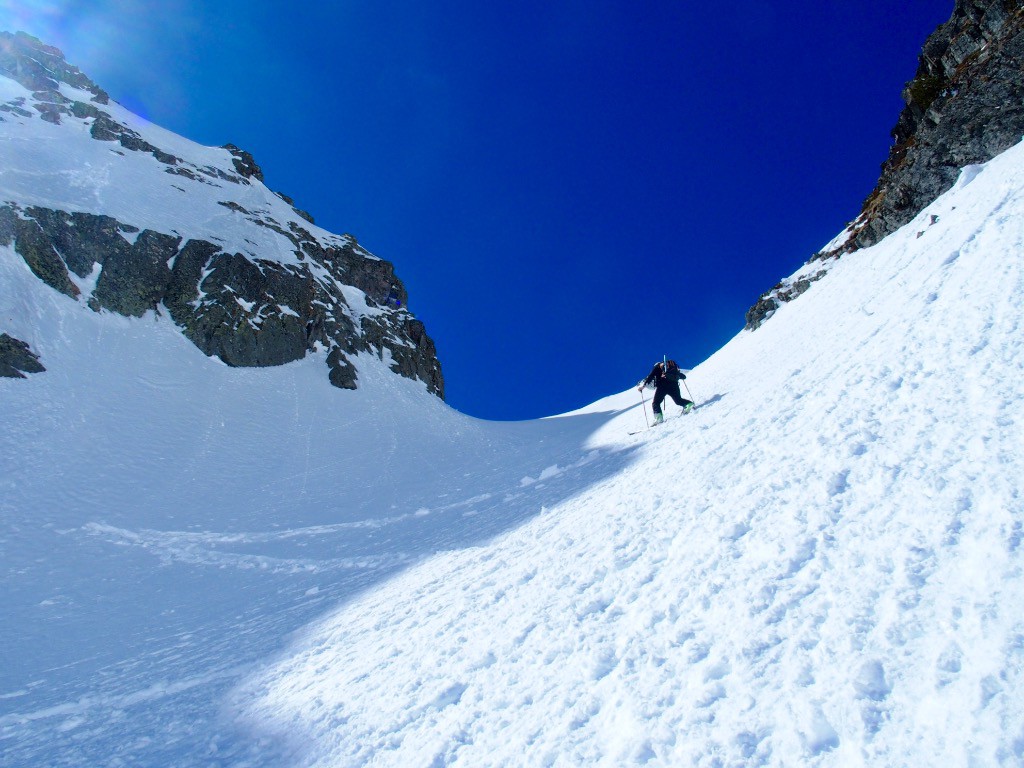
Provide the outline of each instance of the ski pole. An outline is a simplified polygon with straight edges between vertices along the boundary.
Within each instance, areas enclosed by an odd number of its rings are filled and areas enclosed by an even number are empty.
[[[685,387],[690,400],[696,405],[696,402],[686,383],[685,378],[683,381],[684,387]]]
[[[643,393],[643,389],[641,386],[640,391],[642,403],[642,407],[645,419],[646,428],[650,429],[650,424],[647,418],[646,413],[646,404],[645,399]]]

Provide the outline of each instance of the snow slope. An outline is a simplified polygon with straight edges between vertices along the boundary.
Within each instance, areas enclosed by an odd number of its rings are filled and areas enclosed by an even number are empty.
[[[293,648],[234,692],[236,706],[251,725],[290,741],[297,764],[322,766],[499,765],[1019,765],[1024,757],[1024,582],[1021,575],[1024,335],[1020,326],[1024,293],[1024,147],[1017,147],[986,169],[968,168],[957,187],[884,244],[842,260],[827,278],[755,334],[743,334],[692,373],[690,381],[707,406],[639,437],[623,437],[638,421],[635,411],[609,419],[587,444],[606,451],[642,444],[633,461],[495,542],[438,556],[335,611],[301,636]],[[627,406],[637,395],[629,392],[601,407]]]
[[[345,393],[322,381],[313,358],[275,369],[231,369],[199,352],[165,319],[96,314],[39,283],[10,248],[0,248],[0,319],[51,368],[24,381],[0,380],[0,659],[0,746],[9,765],[314,765],[318,766],[647,765],[1019,765],[1024,758],[1024,586],[1022,560],[1024,215],[1024,147],[1016,147],[985,166],[965,170],[959,185],[879,246],[850,255],[755,333],[742,333],[687,379],[702,407],[647,432],[635,389],[559,419],[488,424],[463,416],[373,359],[359,360],[361,389]]]

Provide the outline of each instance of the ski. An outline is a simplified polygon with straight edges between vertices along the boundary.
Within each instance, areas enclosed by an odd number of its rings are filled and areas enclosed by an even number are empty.
[[[629,436],[637,435],[655,428],[655,427],[665,423],[668,419],[664,421],[655,423],[645,428],[628,432]],[[700,405],[694,404],[691,408],[684,410],[676,416],[673,416],[672,419],[684,417],[700,408]]]

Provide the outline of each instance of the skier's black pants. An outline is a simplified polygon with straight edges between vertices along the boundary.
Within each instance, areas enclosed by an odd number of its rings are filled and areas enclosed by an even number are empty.
[[[681,407],[692,404],[691,401],[682,398],[680,392],[678,382],[666,382],[658,385],[656,389],[652,405],[652,410],[656,415],[662,412],[661,406],[666,396],[671,397],[674,402]]]

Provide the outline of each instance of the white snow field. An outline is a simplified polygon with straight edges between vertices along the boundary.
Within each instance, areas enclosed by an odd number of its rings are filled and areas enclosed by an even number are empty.
[[[459,414],[369,356],[359,360],[360,390],[332,389],[317,358],[274,369],[233,369],[203,355],[164,318],[98,314],[41,284],[11,248],[0,248],[0,329],[30,343],[48,370],[24,380],[0,380],[0,751],[4,766],[1015,766],[1024,763],[1024,328],[1024,145],[965,172],[957,186],[885,242],[837,261],[825,277],[754,333],[742,333],[692,372],[687,382],[701,407],[648,431],[635,388],[563,417],[518,423],[486,423]]]

